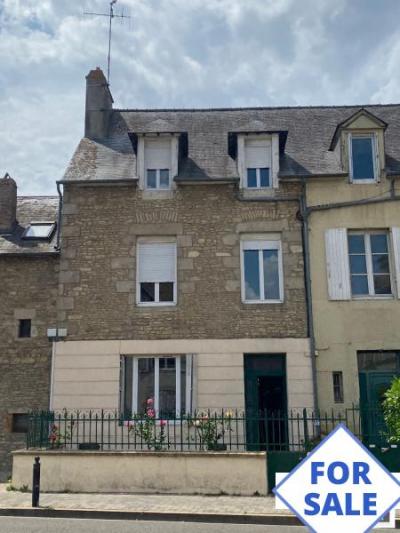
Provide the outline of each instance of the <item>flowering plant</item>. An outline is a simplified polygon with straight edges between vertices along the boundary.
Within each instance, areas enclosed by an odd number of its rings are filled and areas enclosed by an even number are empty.
[[[229,411],[220,415],[211,415],[210,412],[206,413],[200,413],[189,418],[189,424],[195,428],[200,441],[200,445],[206,450],[213,450],[218,449],[219,443],[218,441],[228,432],[232,431],[231,423],[233,414]]]
[[[51,424],[48,438],[50,443],[51,448],[56,449],[62,448],[65,444],[67,440],[71,438],[71,435],[74,423],[72,420],[69,424],[66,423],[64,427],[64,431],[61,431],[60,426],[55,423]],[[67,416],[65,413],[65,419]]]
[[[134,415],[132,420],[127,422],[128,431],[134,431],[136,437],[145,442],[149,450],[161,451],[165,445],[166,436],[165,431],[166,421],[162,419],[158,420],[159,429],[158,431],[157,424],[156,412],[154,408],[154,402],[153,398],[148,398],[146,404],[146,412],[142,415]]]

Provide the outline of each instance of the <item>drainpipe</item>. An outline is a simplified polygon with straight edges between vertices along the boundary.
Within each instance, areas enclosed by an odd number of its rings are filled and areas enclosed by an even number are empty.
[[[54,339],[52,342],[52,354],[51,361],[50,382],[50,389],[49,406],[49,410],[52,411],[53,409],[54,384],[54,378],[55,362],[56,342]]]
[[[302,193],[300,199],[300,210],[302,221],[302,230],[304,257],[304,269],[306,296],[308,331],[310,342],[310,350],[312,377],[313,401],[313,407],[315,415],[314,420],[316,434],[319,436],[320,432],[320,425],[318,415],[319,410],[317,381],[316,352],[316,347],[314,327],[311,284],[310,261],[309,234],[308,216],[309,214],[307,207],[305,178],[302,178]]]
[[[60,242],[61,226],[62,216],[63,198],[61,189],[61,185],[58,181],[57,184],[57,190],[59,197],[58,217],[57,222],[57,235],[55,248],[58,252],[60,249]]]

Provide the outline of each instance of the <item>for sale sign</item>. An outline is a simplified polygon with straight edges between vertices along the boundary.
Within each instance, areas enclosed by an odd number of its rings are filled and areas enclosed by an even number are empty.
[[[274,490],[275,494],[291,509],[310,530],[318,533],[341,532],[363,533],[373,528],[400,500],[400,483],[361,443],[344,425],[340,424],[298,466],[278,483]]]

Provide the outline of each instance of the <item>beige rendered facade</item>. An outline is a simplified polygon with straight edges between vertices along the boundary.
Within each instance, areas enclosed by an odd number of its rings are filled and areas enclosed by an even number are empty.
[[[57,410],[65,408],[69,410],[82,409],[86,410],[95,409],[118,410],[120,405],[120,361],[122,356],[139,356],[180,355],[193,354],[193,374],[192,409],[207,410],[236,409],[242,413],[245,408],[244,365],[244,353],[257,354],[286,353],[287,405],[289,410],[313,406],[311,372],[308,339],[245,339],[163,340],[81,341],[59,342],[55,344],[53,379],[51,407]]]
[[[396,360],[400,347],[400,287],[398,273],[398,229],[400,222],[399,185],[395,177],[385,174],[384,130],[369,118],[363,116],[350,123],[340,132],[336,149],[341,156],[344,173],[348,172],[348,153],[347,134],[355,132],[362,135],[372,133],[377,135],[379,167],[376,181],[369,183],[350,182],[349,175],[309,180],[306,187],[307,195],[311,274],[312,299],[317,358],[319,406],[323,409],[329,409],[333,406],[339,409],[368,402],[373,408],[379,404],[379,399],[394,375],[399,374]],[[390,294],[377,294],[361,295],[352,293],[354,288],[349,282],[352,272],[357,272],[357,264],[352,267],[350,253],[349,235],[387,235],[390,278]],[[337,248],[330,252],[328,248],[333,245],[327,233],[334,230],[342,231],[345,236],[344,251],[342,256],[340,240],[336,241]],[[334,392],[334,373],[342,372],[343,390]]]

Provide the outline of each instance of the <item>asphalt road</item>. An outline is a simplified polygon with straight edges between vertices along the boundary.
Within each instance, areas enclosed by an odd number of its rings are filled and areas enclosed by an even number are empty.
[[[289,526],[271,526],[219,524],[210,524],[175,522],[125,521],[103,520],[61,519],[0,517],[0,533],[273,533],[306,533],[307,529],[303,527]],[[387,533],[395,530],[386,529],[373,531],[377,533]]]
[[[306,528],[300,527],[243,525],[221,524],[204,524],[200,523],[133,521],[95,520],[40,518],[26,518],[0,517],[0,533],[268,533],[272,532],[281,533],[300,533],[307,532]]]

